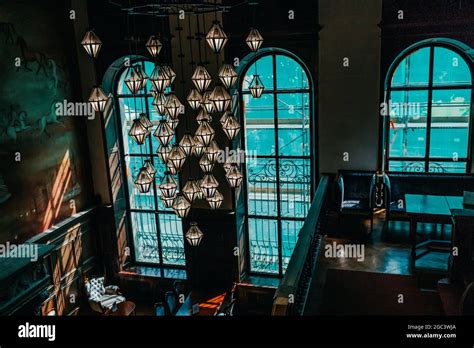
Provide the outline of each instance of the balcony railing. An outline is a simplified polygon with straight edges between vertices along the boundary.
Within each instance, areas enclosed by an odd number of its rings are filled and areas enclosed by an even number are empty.
[[[302,315],[304,309],[311,280],[320,251],[322,243],[322,231],[325,218],[325,205],[329,182],[329,176],[322,175],[316,193],[307,217],[300,231],[296,245],[288,265],[285,275],[276,292],[273,305],[272,314],[280,316],[287,315]]]

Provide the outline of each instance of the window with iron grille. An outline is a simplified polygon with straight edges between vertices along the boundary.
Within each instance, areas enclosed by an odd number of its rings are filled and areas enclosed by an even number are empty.
[[[244,127],[243,136],[246,150],[245,179],[247,230],[250,271],[254,273],[272,274],[282,276],[286,269],[311,202],[313,180],[312,111],[312,87],[308,72],[298,59],[288,52],[274,49],[259,55],[249,62],[242,72],[240,89],[241,101],[241,114]],[[254,98],[248,88],[255,74],[259,75],[264,86],[264,92],[260,98]]]
[[[390,172],[418,172],[463,173],[470,172],[470,146],[472,95],[472,63],[470,57],[465,53],[468,48],[464,45],[453,40],[443,40],[437,39],[422,42],[411,47],[402,53],[394,62],[388,73],[386,87],[386,111],[389,121],[385,123],[385,164]]]
[[[171,208],[166,208],[160,199],[160,191],[158,187],[166,170],[165,166],[156,153],[159,144],[156,138],[150,134],[143,145],[137,145],[128,134],[134,119],[138,118],[140,113],[146,113],[155,129],[162,117],[157,113],[152,104],[151,84],[149,80],[144,90],[139,94],[133,95],[124,82],[127,76],[128,70],[125,66],[118,80],[115,92],[115,105],[120,114],[119,130],[122,138],[120,145],[124,160],[123,165],[126,172],[126,187],[129,199],[127,205],[129,216],[133,247],[134,262],[176,267],[185,267],[185,261],[184,240],[181,220]],[[133,182],[146,159],[151,160],[157,171],[153,185],[148,193],[140,193]],[[141,64],[148,76],[153,72],[154,64],[150,61],[141,60],[133,62],[133,64]]]

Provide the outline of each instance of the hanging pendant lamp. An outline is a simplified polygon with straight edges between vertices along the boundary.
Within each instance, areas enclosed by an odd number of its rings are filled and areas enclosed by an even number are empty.
[[[92,89],[90,96],[88,100],[95,112],[104,112],[105,110],[106,105],[109,98],[107,97],[101,88],[97,86]]]
[[[189,244],[194,247],[199,246],[204,235],[200,229],[198,227],[196,222],[190,222],[190,227],[185,236]]]
[[[214,166],[214,162],[210,161],[210,160],[206,154],[204,153],[201,158],[199,162],[200,167],[201,169],[205,174],[213,172],[212,171]]]
[[[219,184],[215,178],[212,174],[205,174],[200,184],[201,191],[203,192],[205,198],[208,199],[213,197],[219,185]]]
[[[208,32],[206,36],[206,40],[211,49],[214,53],[220,53],[221,51],[224,47],[228,40],[227,36],[224,31],[219,21],[214,21],[213,25],[212,26]]]
[[[236,81],[238,76],[234,68],[231,64],[223,64],[220,69],[218,74],[219,78],[223,84],[227,89],[229,89],[233,86]]]
[[[197,89],[192,89],[188,95],[187,98],[187,100],[189,104],[193,110],[197,110],[198,109],[200,105],[202,100],[202,96]]]
[[[263,83],[260,78],[259,75],[254,75],[252,80],[249,86],[249,89],[253,98],[259,98],[261,97],[264,90],[264,86]]]
[[[178,98],[174,93],[172,93],[167,97],[167,101],[165,106],[167,113],[168,116],[172,119],[177,119],[179,115],[184,107],[183,105]]]
[[[205,146],[209,146],[209,145],[214,138],[215,134],[215,132],[211,126],[206,122],[202,122],[199,126],[195,134],[195,136],[199,137],[202,142]]]
[[[163,163],[165,164],[168,162],[168,158],[170,153],[172,149],[173,148],[169,145],[166,146],[160,145],[157,150],[156,152]]]
[[[227,181],[228,179],[229,184],[232,188],[236,188],[240,186],[242,182],[243,178],[242,174],[239,170],[237,165],[233,164],[231,168],[227,171],[226,175]]]
[[[207,199],[207,201],[209,204],[212,210],[216,210],[217,209],[222,205],[224,198],[222,194],[217,190],[216,191],[213,197]]]
[[[81,40],[81,44],[86,51],[88,55],[95,59],[97,57],[102,45],[102,43],[98,36],[92,31],[87,31],[82,41]]]
[[[189,133],[185,133],[183,137],[179,143],[179,144],[183,150],[187,157],[188,156],[192,153],[193,148],[195,145],[193,136]]]
[[[150,190],[151,184],[152,186],[153,179],[148,173],[148,171],[146,167],[142,167],[139,172],[134,182],[140,193],[148,193]]]
[[[231,140],[235,139],[235,138],[240,130],[240,125],[239,123],[234,116],[230,115],[232,116],[228,116],[224,123],[222,127],[227,137]]]
[[[150,36],[145,46],[152,57],[155,58],[159,55],[160,52],[162,47],[162,43],[160,41],[157,36],[151,35],[153,36]]]
[[[253,28],[252,27],[249,34],[246,39],[246,42],[252,52],[256,52],[261,46],[263,42],[263,38],[257,29]]]
[[[196,67],[196,68],[192,76],[192,80],[197,90],[201,93],[202,93],[208,88],[210,84],[212,79],[209,73],[205,67],[201,64]]]
[[[165,93],[167,87],[169,86],[170,78],[167,73],[163,67],[163,66],[156,64],[149,78],[150,81],[157,92],[161,94]]]
[[[169,164],[168,168],[172,167],[172,171],[176,173],[180,171],[186,159],[186,155],[183,149],[178,145],[174,145],[168,157],[168,164]]]
[[[185,218],[188,214],[191,208],[191,204],[190,203],[183,195],[179,194],[178,194],[175,199],[173,205],[173,209],[178,217],[183,218]]]
[[[168,171],[166,171],[162,180],[159,186],[159,188],[161,192],[161,197],[168,198],[172,198],[176,196],[177,186],[177,184],[172,174]]]
[[[227,110],[230,106],[231,102],[231,98],[229,94],[226,90],[222,85],[217,84],[214,89],[211,96],[212,101],[214,105],[214,109],[218,112],[223,112]]]
[[[139,118],[138,118],[134,120],[133,119],[133,123],[128,133],[131,138],[139,145],[145,144],[144,143],[149,133],[148,129],[143,125]]]
[[[212,163],[216,163],[219,156],[221,152],[221,150],[215,140],[213,140],[205,150],[205,153],[207,157]]]
[[[200,190],[201,189],[197,186],[195,181],[189,178],[182,190],[183,194],[187,199],[188,201],[192,203],[193,202],[198,198],[198,194]]]
[[[169,145],[174,136],[174,132],[167,122],[164,120],[160,120],[159,124],[153,134],[156,139],[158,140],[161,145],[165,147]]]

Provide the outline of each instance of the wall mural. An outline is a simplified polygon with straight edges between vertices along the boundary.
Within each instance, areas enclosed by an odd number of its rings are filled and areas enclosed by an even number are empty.
[[[85,120],[69,117],[57,117],[55,105],[71,98],[72,90],[68,68],[74,48],[65,30],[58,30],[59,24],[66,23],[64,3],[59,7],[57,1],[43,1],[40,6],[34,1],[0,1],[0,102],[0,244],[6,241],[21,242],[43,231],[84,208],[88,202],[89,193],[84,191],[82,158],[84,151],[84,140],[80,143],[78,125]]]

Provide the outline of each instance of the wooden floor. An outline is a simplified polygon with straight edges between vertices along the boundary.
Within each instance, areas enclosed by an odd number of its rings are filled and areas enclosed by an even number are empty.
[[[408,223],[397,222],[391,223],[388,230],[383,229],[384,216],[380,216],[375,219],[373,234],[368,234],[369,222],[358,223],[350,220],[342,225],[329,225],[325,245],[344,244],[364,245],[364,261],[359,261],[355,258],[345,258],[341,257],[331,258],[324,255],[326,249],[323,248],[319,266],[313,277],[308,297],[305,314],[310,315],[322,314],[322,310],[327,313],[327,309],[332,307],[324,301],[338,301],[343,302],[345,296],[352,296],[356,294],[344,293],[333,293],[329,298],[326,290],[338,282],[331,281],[327,288],[328,271],[339,270],[373,273],[378,273],[407,276],[409,278],[385,278],[395,285],[395,279],[400,280],[400,288],[415,290],[406,284],[416,284],[417,288],[423,291],[420,296],[427,293],[427,297],[431,297],[438,280],[445,277],[448,264],[448,254],[437,252],[430,253],[417,260],[415,269],[411,267],[410,258],[410,247],[408,243],[409,228]],[[420,228],[425,234],[440,235],[440,227],[427,225]],[[346,279],[353,278],[365,284],[348,284],[347,288],[354,286],[371,287],[366,278],[359,275],[358,277],[347,276]],[[375,276],[369,279],[382,281],[383,277]],[[426,312],[437,313],[438,308],[431,308]],[[449,238],[449,228],[446,228],[445,238]],[[373,296],[370,291],[366,291],[367,297]],[[367,300],[361,297],[360,302]],[[434,300],[434,306],[438,305]],[[404,312],[410,312],[409,308]],[[336,296],[341,296],[340,300]]]

